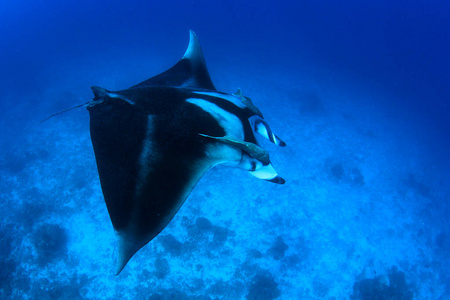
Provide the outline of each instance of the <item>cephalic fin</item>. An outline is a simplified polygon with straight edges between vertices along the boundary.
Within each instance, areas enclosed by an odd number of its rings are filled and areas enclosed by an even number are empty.
[[[223,143],[228,144],[237,148],[245,152],[252,157],[260,161],[265,165],[270,164],[270,160],[268,152],[262,148],[257,145],[253,143],[242,141],[227,136],[221,137],[215,137],[199,133],[199,135],[205,137],[216,140]]]

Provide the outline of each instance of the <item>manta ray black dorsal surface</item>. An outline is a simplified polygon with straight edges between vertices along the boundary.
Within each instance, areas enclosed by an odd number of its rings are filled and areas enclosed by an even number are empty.
[[[95,97],[89,104],[91,138],[95,154],[102,190],[111,220],[119,238],[119,250],[116,271],[118,275],[134,254],[162,231],[174,216],[204,173],[214,166],[223,163],[247,170],[255,177],[277,183],[285,183],[272,166],[267,152],[257,144],[254,132],[258,133],[277,145],[284,146],[284,142],[274,134],[259,112],[247,96],[233,95],[217,92],[210,78],[196,34],[191,31],[189,45],[182,59],[170,69],[128,89],[114,92],[98,87],[92,87]]]

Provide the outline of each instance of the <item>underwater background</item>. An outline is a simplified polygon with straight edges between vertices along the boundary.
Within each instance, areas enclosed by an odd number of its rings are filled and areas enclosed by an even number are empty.
[[[83,1],[20,0],[0,2],[0,299],[394,299],[450,299],[450,53],[450,3],[446,1],[323,1],[205,1]],[[114,276],[116,239],[101,192],[89,131],[89,118],[85,107],[39,122],[47,116],[93,99],[89,86],[96,85],[112,90],[124,89],[164,71],[179,60],[187,47],[190,28],[198,35],[213,82],[219,91],[234,93],[238,87],[259,107],[274,130],[288,145],[279,149],[263,141],[279,174],[287,180],[284,186],[255,179],[242,170],[217,166],[203,177],[167,228],[133,257],[119,276]]]

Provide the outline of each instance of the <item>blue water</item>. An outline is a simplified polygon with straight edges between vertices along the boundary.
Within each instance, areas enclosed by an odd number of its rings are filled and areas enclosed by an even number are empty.
[[[450,4],[446,1],[205,1],[97,1],[1,1],[0,5],[0,188],[0,299],[450,299],[450,204],[450,30]],[[45,116],[92,99],[90,86],[95,85],[112,90],[124,89],[161,72],[179,61],[187,45],[189,28],[198,34],[213,82],[220,91],[234,93],[239,86],[261,110],[274,131],[289,144],[282,149],[263,142],[276,169],[288,182],[281,186],[258,180],[239,169],[216,167],[201,180],[177,215],[163,232],[136,255],[120,275],[115,278],[116,238],[104,204],[89,135],[89,119],[84,107],[39,123]]]

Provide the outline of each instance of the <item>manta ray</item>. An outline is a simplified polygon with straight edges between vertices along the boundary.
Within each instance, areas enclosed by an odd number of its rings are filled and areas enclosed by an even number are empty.
[[[259,145],[255,137],[255,132],[279,146],[287,145],[270,129],[259,109],[240,91],[230,94],[217,91],[210,77],[198,39],[194,32],[190,31],[189,45],[181,60],[168,70],[125,90],[111,91],[95,86],[91,87],[95,97],[86,104],[90,117],[90,132],[102,190],[112,224],[118,236],[118,257],[115,274],[119,274],[136,252],[157,236],[168,224],[180,208],[196,184],[207,171],[220,163],[244,169],[255,177],[279,184],[285,183],[272,166],[268,152]]]

